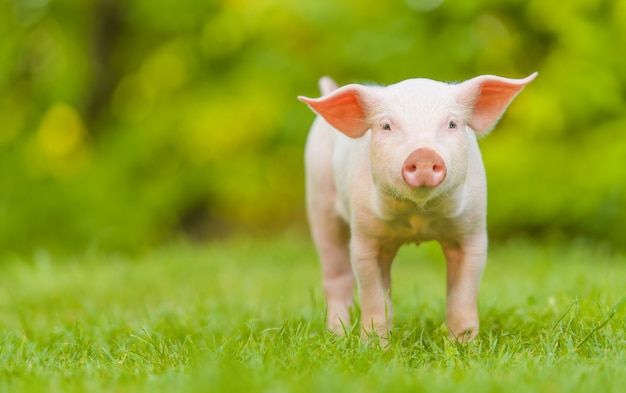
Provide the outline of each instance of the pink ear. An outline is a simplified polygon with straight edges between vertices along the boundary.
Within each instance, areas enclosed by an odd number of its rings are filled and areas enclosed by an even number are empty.
[[[352,84],[337,89],[322,97],[315,99],[299,96],[298,99],[307,104],[319,115],[323,117],[328,123],[346,135],[352,138],[358,138],[365,134],[369,127],[367,123],[366,103],[369,99],[370,93],[366,87],[360,85]]]
[[[457,101],[462,104],[467,106],[471,114],[469,125],[476,133],[486,133],[492,129],[502,115],[509,104],[513,99],[523,88],[527,84],[537,76],[536,72],[523,79],[511,79],[488,75],[480,76],[466,81],[456,86],[458,90],[457,95]]]

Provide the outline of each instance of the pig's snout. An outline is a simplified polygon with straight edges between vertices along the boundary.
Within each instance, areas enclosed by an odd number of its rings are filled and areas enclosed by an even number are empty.
[[[412,187],[434,187],[440,184],[446,178],[446,165],[442,158],[433,150],[429,148],[419,148],[412,152],[406,159],[403,165],[402,172],[403,178],[408,185]]]

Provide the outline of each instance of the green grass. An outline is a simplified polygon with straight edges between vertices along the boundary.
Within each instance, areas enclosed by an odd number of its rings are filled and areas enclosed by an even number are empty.
[[[588,245],[540,246],[522,242],[492,248],[483,281],[480,301],[481,333],[475,342],[464,347],[448,340],[444,322],[445,266],[436,244],[404,248],[394,266],[395,329],[388,350],[361,341],[356,331],[346,337],[335,337],[324,331],[324,307],[315,252],[308,241],[288,238],[271,241],[237,240],[203,247],[173,246],[135,259],[89,253],[80,257],[58,259],[41,252],[29,259],[6,258],[0,262],[0,391],[93,392],[293,392],[456,392],[461,391],[502,392],[622,392],[626,383],[626,258]]]

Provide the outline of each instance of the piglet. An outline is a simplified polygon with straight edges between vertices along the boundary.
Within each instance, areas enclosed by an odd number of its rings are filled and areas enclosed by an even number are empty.
[[[362,330],[366,335],[375,334],[386,339],[391,329],[392,312],[390,267],[400,245],[435,240],[440,243],[447,262],[447,287],[446,322],[451,336],[462,342],[474,339],[479,327],[477,299],[480,280],[486,261],[487,243],[486,220],[486,179],[477,137],[485,135],[493,128],[511,101],[538,73],[523,79],[509,79],[487,74],[454,85],[426,79],[410,79],[386,87],[351,84],[339,88],[329,77],[320,79],[321,98],[297,97],[318,115],[308,135],[305,153],[307,211],[313,238],[321,260],[324,291],[327,303],[327,326],[332,332],[341,333],[349,326],[355,276],[360,293]]]

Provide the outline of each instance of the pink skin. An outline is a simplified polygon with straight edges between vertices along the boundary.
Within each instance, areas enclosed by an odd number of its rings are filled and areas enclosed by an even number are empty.
[[[350,85],[339,88],[328,78],[322,78],[320,85],[323,96],[317,99],[298,97],[319,115],[310,130],[305,153],[307,197],[307,208],[312,234],[320,255],[328,313],[327,326],[332,331],[341,334],[350,323],[349,310],[353,303],[353,287],[355,278],[359,286],[364,333],[386,337],[391,328],[392,313],[390,267],[399,247],[404,244],[435,240],[440,243],[447,261],[447,289],[446,320],[451,336],[461,341],[472,340],[477,333],[479,325],[477,302],[479,285],[487,254],[486,213],[486,180],[476,134],[487,134],[495,125],[515,95],[537,75],[518,80],[484,75],[455,85],[424,79],[411,79],[386,87]]]

